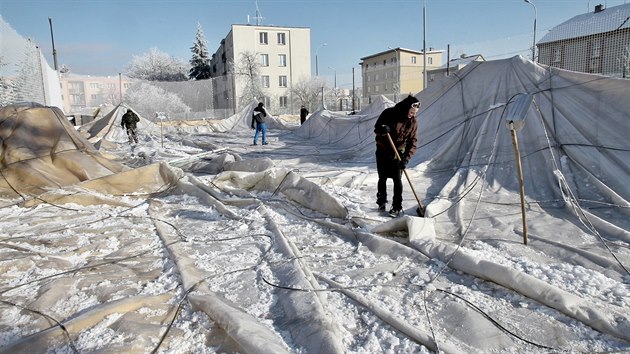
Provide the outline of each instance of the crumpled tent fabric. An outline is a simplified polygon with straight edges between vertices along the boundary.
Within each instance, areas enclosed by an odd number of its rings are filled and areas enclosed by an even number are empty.
[[[126,170],[125,166],[105,158],[86,140],[78,134],[59,109],[32,104],[6,106],[0,109],[0,168],[0,196],[10,198],[21,196],[31,196],[43,193],[49,188],[57,188],[76,184],[80,182],[117,173]]]
[[[395,104],[383,96],[378,96],[372,103],[363,109],[360,113],[351,115],[327,110],[320,110],[312,114],[294,133],[298,137],[318,142],[320,151],[324,151],[328,145],[337,150],[342,147],[345,151],[344,155],[350,153],[355,157],[360,156],[366,158],[373,158],[375,146],[374,139],[374,126],[383,109],[391,107]]]
[[[450,177],[441,179],[434,178],[435,183],[429,186],[435,205],[428,208],[428,216],[435,210],[441,210],[457,203],[453,195],[463,193],[473,182],[477,185],[485,184],[487,189],[518,192],[519,188],[515,159],[515,151],[507,121],[516,118],[506,116],[518,95],[530,94],[534,99],[523,120],[524,126],[516,133],[521,157],[526,198],[529,203],[541,203],[548,207],[560,203],[576,207],[603,204],[617,205],[616,213],[628,214],[630,203],[630,186],[627,182],[630,171],[630,126],[628,120],[630,109],[630,80],[566,71],[538,65],[519,56],[509,59],[487,62],[474,62],[449,77],[429,87],[420,97],[424,103],[419,114],[418,153],[410,160],[412,165],[427,163],[426,173]],[[615,230],[619,237],[629,241],[628,224],[616,225],[621,220],[591,208],[595,222],[600,222]]]
[[[98,149],[100,149],[101,144],[107,144],[116,143],[120,144],[129,142],[126,130],[121,125],[122,116],[126,113],[127,109],[130,109],[137,114],[140,120],[137,124],[137,134],[141,141],[147,138],[160,136],[160,127],[142,116],[132,108],[119,103],[119,105],[101,118],[79,127],[78,131],[91,143]]]
[[[186,132],[198,134],[204,134],[216,132],[227,132],[236,129],[242,130],[251,128],[253,110],[258,104],[258,100],[252,100],[249,105],[245,106],[241,111],[227,118],[218,120],[207,120],[200,124],[199,123],[188,125],[185,120],[175,125],[166,127],[165,132],[182,133]],[[295,127],[285,123],[277,117],[273,116],[268,112],[266,119],[266,123],[269,129],[289,130]]]
[[[391,220],[372,212],[375,183],[373,127],[380,110],[349,116],[324,111],[317,112],[302,126],[285,130],[271,146],[249,146],[251,112],[243,111],[206,136],[187,136],[190,141],[229,147],[176,159],[100,176],[42,194],[28,206],[42,205],[26,211],[28,217],[44,216],[37,227],[16,230],[27,243],[2,249],[5,269],[0,310],[20,320],[15,323],[0,322],[7,334],[2,351],[71,350],[72,339],[86,348],[104,351],[145,351],[156,346],[156,339],[171,320],[176,322],[162,349],[182,348],[199,338],[187,337],[189,327],[204,328],[201,345],[211,344],[218,352],[361,352],[388,344],[379,340],[385,336],[409,352],[431,351],[458,352],[548,351],[552,349],[521,342],[506,334],[506,328],[537,342],[573,349],[573,338],[594,351],[608,343],[621,349],[629,339],[630,321],[626,308],[628,220],[628,144],[629,81],[556,70],[518,58],[471,64],[418,95],[421,103],[418,151],[407,168],[428,207],[428,219],[406,216]],[[514,149],[506,121],[510,106],[525,92],[535,97],[517,134],[523,162],[528,215],[534,220],[529,246],[522,246]],[[616,286],[590,296],[593,284],[578,283],[571,293],[545,269],[566,266],[582,281],[584,271]],[[80,340],[102,329],[117,340],[92,348]],[[51,218],[47,213],[68,215],[68,230],[43,232]],[[446,291],[475,298],[481,306],[474,311],[460,300],[445,300]],[[481,310],[508,324],[500,329],[482,317]],[[194,175],[196,158],[209,160],[202,173]],[[177,315],[188,304],[188,310],[204,312],[211,322],[189,313]],[[46,134],[50,147],[65,139],[61,129],[61,136]],[[78,210],[52,208],[65,201]],[[36,126],[19,139],[18,151]],[[89,156],[94,151],[82,137],[82,141]],[[540,234],[550,222],[554,233]],[[16,218],[13,213],[0,210],[5,218]],[[172,165],[189,165],[187,173]],[[64,328],[50,319],[59,319]]]
[[[358,112],[358,114],[363,115],[371,115],[380,114],[385,108],[393,107],[396,103],[382,95],[380,95],[375,97],[371,103]]]

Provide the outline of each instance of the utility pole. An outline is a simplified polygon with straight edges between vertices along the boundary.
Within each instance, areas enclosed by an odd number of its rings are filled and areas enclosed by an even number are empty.
[[[49,16],[49,19],[48,17],[51,34],[52,46],[53,53],[54,67],[55,72],[56,71],[58,71],[58,67],[57,54],[55,47],[53,32],[52,24],[52,20]]]
[[[352,85],[353,89],[352,94],[353,97],[352,102],[352,111],[354,114],[355,110],[355,70],[353,66],[352,71]]]
[[[427,65],[426,40],[426,0],[424,0],[423,7],[423,89],[426,89],[427,85],[427,73],[426,69]]]

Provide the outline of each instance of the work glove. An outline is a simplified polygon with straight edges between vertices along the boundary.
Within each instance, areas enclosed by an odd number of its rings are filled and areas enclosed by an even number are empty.
[[[406,169],[407,163],[408,165],[408,158],[403,157],[399,162],[399,168],[402,170]]]
[[[380,135],[384,135],[390,133],[390,129],[389,126],[385,125],[380,125],[375,127],[375,133]]]

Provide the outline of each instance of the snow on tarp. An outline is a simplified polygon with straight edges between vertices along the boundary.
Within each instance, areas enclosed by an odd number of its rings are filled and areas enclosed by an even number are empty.
[[[404,353],[433,352],[586,352],[627,350],[629,329],[628,250],[628,151],[629,81],[557,70],[517,58],[472,64],[450,77],[435,83],[417,97],[422,101],[418,150],[407,168],[417,189],[427,202],[430,218],[404,217],[392,220],[375,212],[376,174],[373,158],[373,124],[379,113],[346,117],[323,111],[291,132],[271,129],[272,145],[252,146],[246,111],[229,130],[188,138],[222,147],[210,153],[193,152],[213,162],[212,173],[188,174],[166,162],[176,150],[184,155],[172,163],[191,162],[185,145],[167,138],[163,149],[154,140],[145,143],[162,162],[93,179],[40,195],[36,208],[0,207],[1,256],[0,351],[110,351],[229,352],[354,353],[387,351]],[[525,93],[535,96],[518,133],[525,177],[530,244],[523,246],[514,152],[505,116],[516,97]],[[406,187],[403,202],[407,210],[415,210],[415,201]],[[124,155],[129,151],[114,143],[109,153]],[[229,147],[229,158],[221,155]]]
[[[120,104],[101,118],[86,124],[79,127],[78,131],[91,143],[99,150],[102,144],[107,144],[116,143],[121,144],[128,143],[128,136],[125,128],[121,127],[122,116],[130,109],[137,114],[140,120],[137,124],[137,135],[140,142],[160,136],[160,127],[141,116],[134,110],[130,107]]]
[[[4,197],[30,196],[40,194],[48,188],[56,188],[75,184],[87,180],[104,176],[123,171],[125,167],[104,157],[86,140],[80,136],[58,108],[29,104],[6,106],[0,109],[0,157],[0,171],[2,175],[0,182],[0,195]]]
[[[176,125],[172,127],[167,127],[165,130],[170,132],[185,133],[183,132],[201,134],[216,132],[226,132],[234,130],[244,130],[251,129],[253,110],[258,104],[258,100],[252,100],[249,105],[245,106],[241,111],[227,118],[218,120],[208,120],[204,122],[206,124],[187,125],[185,121],[180,122]],[[284,124],[281,120],[274,116],[267,110],[266,122],[268,129],[279,129],[283,130],[292,129],[293,127]]]
[[[371,103],[360,111],[358,114],[363,115],[378,115],[387,108],[393,107],[396,104],[383,95],[380,95],[375,97]]]
[[[318,143],[318,150],[323,151],[327,148],[338,151],[341,149],[345,150],[344,155],[355,157],[361,156],[370,158],[374,156],[374,125],[383,110],[393,106],[393,102],[382,96],[378,96],[373,103],[366,107],[358,114],[351,115],[325,110],[320,110],[312,114],[294,133],[297,137]]]
[[[628,115],[630,111],[630,81],[626,80],[567,71],[541,66],[518,56],[507,60],[472,63],[464,69],[432,86],[419,97],[424,101],[420,112],[418,153],[411,159],[412,166],[424,162],[428,173],[436,173],[448,178],[436,179],[430,187],[436,201],[427,207],[429,215],[450,205],[461,207],[451,196],[462,193],[474,183],[478,185],[485,183],[488,190],[504,190],[519,191],[512,139],[507,124],[510,118],[506,114],[515,97],[521,94],[533,94],[533,103],[524,118],[524,126],[517,134],[527,200],[550,206],[554,203],[589,206],[605,203],[619,205],[618,212],[627,214],[630,203],[630,184],[626,182],[630,172],[630,150],[627,138],[630,134]],[[591,210],[597,220],[614,225],[616,221],[605,214]],[[505,202],[500,193],[495,193],[498,202]],[[627,231],[628,225],[624,223],[616,226]],[[627,232],[619,232],[628,241]]]

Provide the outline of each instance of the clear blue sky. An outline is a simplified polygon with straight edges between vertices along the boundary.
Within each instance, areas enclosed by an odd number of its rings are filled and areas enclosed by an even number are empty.
[[[263,18],[260,24],[311,28],[312,70],[315,75],[315,53],[317,49],[320,76],[325,76],[331,84],[336,69],[338,87],[352,88],[352,68],[355,68],[355,84],[360,86],[360,58],[395,47],[421,50],[423,46],[423,4],[427,3],[426,46],[446,50],[450,43],[452,58],[461,54],[482,54],[489,60],[509,57],[519,54],[530,57],[533,34],[534,7],[523,0],[408,0],[258,0],[258,7]],[[52,48],[48,18],[52,18],[55,42],[59,64],[65,64],[76,74],[115,75],[124,71],[134,55],[143,55],[153,47],[188,62],[191,56],[190,48],[195,38],[197,23],[201,24],[208,43],[209,52],[214,53],[220,42],[229,32],[231,24],[244,24],[256,14],[256,2],[252,0],[0,0],[0,15],[22,36],[32,38],[40,47],[52,67]],[[592,11],[596,4],[603,3],[607,8],[626,3],[630,0],[531,0],[537,8],[537,40],[550,29],[576,15]]]

